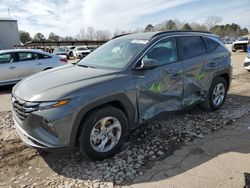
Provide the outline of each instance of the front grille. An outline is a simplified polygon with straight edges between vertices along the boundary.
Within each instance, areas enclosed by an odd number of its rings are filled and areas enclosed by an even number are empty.
[[[39,103],[30,102],[24,101],[15,97],[12,97],[12,102],[13,108],[16,114],[21,120],[25,120],[30,114],[32,112],[36,111],[39,105]]]
[[[88,52],[82,52],[82,56],[84,57],[88,55],[90,53]]]

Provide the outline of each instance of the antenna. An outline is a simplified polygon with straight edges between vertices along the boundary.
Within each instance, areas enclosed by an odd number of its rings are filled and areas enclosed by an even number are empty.
[[[9,19],[11,19],[10,12],[10,8],[8,8]]]

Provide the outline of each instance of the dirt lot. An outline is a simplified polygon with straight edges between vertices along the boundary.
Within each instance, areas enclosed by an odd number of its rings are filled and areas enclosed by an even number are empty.
[[[16,135],[13,124],[10,112],[0,112],[0,170],[0,187],[93,187],[118,187],[124,185],[133,185],[135,180],[140,179],[157,163],[172,155],[174,151],[195,140],[205,138],[210,136],[217,132],[232,126],[232,123],[242,116],[249,113],[250,107],[250,85],[249,87],[250,74],[242,69],[243,61],[247,53],[240,52],[232,54],[233,65],[234,69],[234,77],[228,97],[225,104],[221,110],[212,113],[206,112],[196,107],[185,111],[168,114],[162,116],[156,120],[146,124],[131,134],[127,142],[119,153],[113,157],[104,161],[92,162],[82,158],[78,151],[73,151],[65,153],[50,153],[40,152],[25,146]],[[0,92],[1,109],[9,110],[9,103],[4,103],[5,108],[2,101],[7,100],[11,87],[3,87]]]

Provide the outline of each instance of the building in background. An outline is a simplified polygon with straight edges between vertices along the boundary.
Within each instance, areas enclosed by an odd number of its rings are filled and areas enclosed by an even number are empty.
[[[20,45],[20,38],[18,29],[17,20],[5,19],[0,18],[0,49],[11,49],[15,48],[16,45]]]

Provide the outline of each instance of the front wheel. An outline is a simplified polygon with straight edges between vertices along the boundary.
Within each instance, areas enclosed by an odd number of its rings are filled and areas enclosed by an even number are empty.
[[[127,136],[128,130],[128,126],[127,119],[124,113],[120,110],[116,108],[111,106],[107,106],[99,109],[94,110],[88,114],[86,118],[82,124],[82,128],[79,139],[79,148],[81,153],[87,158],[97,160],[101,160],[109,157],[115,154],[121,146],[125,140]]]
[[[216,77],[212,82],[209,90],[207,98],[203,105],[206,109],[213,111],[214,110],[220,109],[224,103],[224,102],[226,98],[227,92],[227,88],[228,88],[226,80],[222,77]]]

